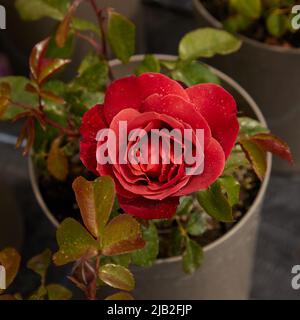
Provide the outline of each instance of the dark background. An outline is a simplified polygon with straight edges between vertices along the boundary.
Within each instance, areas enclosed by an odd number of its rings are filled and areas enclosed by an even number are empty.
[[[291,289],[291,270],[293,265],[300,264],[300,175],[279,175],[273,173],[263,209],[253,278],[252,299],[300,299],[300,292]],[[55,230],[39,208],[33,194],[28,177],[27,160],[13,147],[14,137],[18,128],[13,124],[0,123],[0,208],[1,224],[4,218],[19,212],[25,225],[23,236],[22,255],[24,261],[48,247],[55,251]],[[193,12],[191,0],[116,0],[103,2],[112,4],[117,10],[127,15],[136,22],[138,29],[138,39],[137,52],[176,54],[180,38],[187,32],[199,26]],[[28,71],[27,61],[30,50],[35,43],[48,35],[54,23],[46,19],[37,23],[23,23],[18,17],[13,8],[12,1],[1,1],[7,8],[8,23],[6,31],[0,31],[0,72],[21,75],[27,75]],[[18,277],[14,289],[24,292],[31,292],[38,284],[38,278],[22,267],[22,276]],[[65,277],[67,269],[50,270],[49,282],[56,281],[69,285]],[[14,226],[14,232],[10,232],[12,237],[22,238],[22,234],[18,226]],[[10,65],[6,64],[3,59],[9,59]],[[79,62],[82,52],[76,58]],[[83,48],[78,48],[80,53]]]

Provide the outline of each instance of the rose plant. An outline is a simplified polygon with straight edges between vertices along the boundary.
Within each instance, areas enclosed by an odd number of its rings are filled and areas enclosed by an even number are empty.
[[[31,154],[44,196],[55,195],[51,205],[63,202],[62,208],[55,207],[61,224],[57,231],[58,251],[53,257],[54,264],[61,265],[76,261],[70,280],[83,290],[88,299],[96,299],[98,290],[103,282],[123,291],[131,291],[134,286],[133,276],[127,268],[131,264],[147,267],[155,263],[158,255],[165,257],[182,255],[184,272],[192,273],[200,267],[203,257],[202,244],[207,231],[217,225],[230,229],[247,211],[254,197],[267,169],[266,155],[269,151],[292,163],[292,157],[288,146],[257,121],[244,116],[238,118],[238,107],[233,96],[222,87],[220,79],[204,64],[196,60],[220,54],[229,54],[239,49],[242,42],[225,31],[208,28],[194,30],[183,37],[179,45],[178,60],[159,60],[155,55],[147,54],[134,74],[117,80],[108,60],[111,53],[125,65],[134,53],[135,27],[128,19],[110,8],[100,8],[95,0],[65,0],[58,3],[36,0],[34,4],[41,9],[31,11],[27,1],[17,0],[16,6],[24,20],[35,20],[47,16],[59,21],[54,34],[36,45],[30,55],[30,78],[16,77],[0,78],[0,114],[2,119],[23,122],[17,146],[25,145],[24,154]],[[203,153],[204,157],[203,173],[196,175],[186,175],[186,164],[177,165],[172,157],[170,163],[140,165],[103,163],[96,154],[103,143],[96,138],[100,130],[110,128],[127,148],[131,146],[127,138],[119,134],[118,127],[121,121],[126,121],[130,129],[191,129],[194,143],[197,129],[204,131]],[[75,39],[86,41],[94,50],[84,58],[74,79],[65,83],[57,77],[71,61]],[[50,298],[54,296],[44,280],[51,253],[47,251],[30,262],[29,267],[41,275],[42,285],[33,297]],[[76,13],[83,2],[89,3],[98,18],[99,26],[77,18]],[[11,283],[18,269],[19,257],[14,250],[0,252],[0,263],[5,264],[9,255],[17,257],[11,265]],[[157,154],[161,160],[164,156],[164,148],[154,149],[150,147],[150,155]],[[131,298],[128,294],[120,293],[110,299]],[[66,290],[55,287],[56,292],[63,293],[63,297],[70,297]],[[62,191],[62,201],[56,200],[60,197],[58,189]],[[181,142],[182,150],[187,146]]]

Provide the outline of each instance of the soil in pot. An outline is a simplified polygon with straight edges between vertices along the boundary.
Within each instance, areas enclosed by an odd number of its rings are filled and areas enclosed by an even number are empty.
[[[266,27],[265,19],[263,16],[262,18],[255,20],[246,30],[239,32],[247,37],[267,44],[272,45],[280,46],[288,48],[300,48],[300,32],[289,32],[283,36],[279,38],[270,35]],[[228,6],[228,0],[199,0],[203,5],[217,20],[221,22],[225,20],[232,15]],[[298,1],[294,4],[300,4],[300,1]]]

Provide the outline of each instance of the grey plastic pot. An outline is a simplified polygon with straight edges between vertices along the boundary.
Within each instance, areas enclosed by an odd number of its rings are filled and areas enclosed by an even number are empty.
[[[246,215],[234,228],[221,238],[204,248],[205,257],[203,266],[192,276],[185,275],[182,270],[180,257],[158,260],[151,268],[133,268],[137,284],[134,296],[138,299],[152,300],[157,299],[247,299],[251,288],[251,278],[259,220],[261,208],[270,177],[272,160],[269,154],[268,159],[268,169],[266,177],[254,202]],[[264,117],[251,97],[233,80],[218,70],[210,68],[222,81],[223,86],[233,94],[242,110],[249,116],[253,117],[266,124]],[[39,189],[33,164],[29,160],[29,170],[32,186],[36,197],[43,211],[52,223],[58,227],[58,223],[44,201]],[[117,78],[131,74],[144,56],[134,56],[128,65],[123,65],[116,61],[111,62],[114,74]],[[174,56],[158,55],[159,59],[174,59]]]
[[[212,65],[221,70],[239,83],[248,91],[258,104],[267,120],[269,127],[274,133],[282,138],[288,143],[292,150],[295,160],[295,166],[291,166],[285,162],[275,159],[274,164],[275,171],[288,172],[300,172],[300,128],[299,124],[300,114],[300,98],[299,81],[300,59],[300,49],[292,49],[268,45],[240,35],[243,42],[242,48],[236,53],[226,56],[217,56],[209,60]],[[212,26],[216,28],[223,28],[222,24],[212,16],[202,4],[200,0],[193,0],[195,8],[200,19],[199,19],[201,26]]]

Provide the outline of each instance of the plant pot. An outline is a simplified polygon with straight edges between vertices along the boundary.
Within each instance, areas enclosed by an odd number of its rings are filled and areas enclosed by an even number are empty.
[[[271,156],[268,154],[268,170],[255,201],[247,213],[235,227],[221,238],[204,248],[205,256],[203,266],[192,276],[185,275],[182,270],[180,257],[158,260],[155,265],[147,269],[134,267],[132,269],[136,278],[137,285],[134,295],[137,299],[209,299],[246,299],[251,289],[251,278],[260,212],[271,172]],[[242,111],[248,116],[253,117],[265,124],[263,116],[253,100],[238,84],[221,72],[212,68],[213,72],[222,80],[224,87],[234,95]],[[58,227],[58,223],[45,204],[39,189],[33,164],[29,160],[29,169],[31,181],[35,195],[43,211],[54,225]],[[135,56],[128,65],[122,65],[116,60],[111,62],[114,75],[118,78],[131,74],[144,56]],[[158,55],[159,59],[175,59],[171,56]]]
[[[276,159],[274,163],[275,170],[285,172],[300,172],[300,140],[299,142],[300,130],[299,122],[300,114],[300,98],[299,81],[300,59],[300,49],[292,49],[268,45],[241,35],[240,37],[243,42],[242,48],[236,53],[226,56],[217,56],[209,60],[211,64],[233,78],[239,83],[248,91],[258,104],[267,120],[270,129],[277,135],[284,139],[290,145],[295,161],[295,166],[291,166],[284,162]],[[195,8],[200,19],[201,26],[211,26],[217,28],[223,28],[222,24],[212,16],[199,0],[193,0]]]

